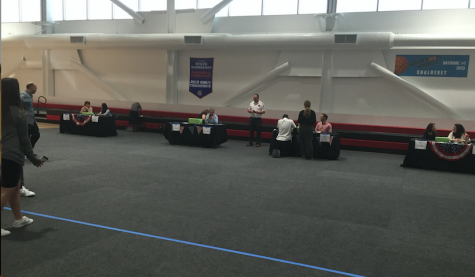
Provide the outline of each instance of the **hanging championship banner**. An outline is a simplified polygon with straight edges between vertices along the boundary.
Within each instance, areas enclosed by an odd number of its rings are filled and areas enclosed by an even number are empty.
[[[206,96],[212,92],[212,84],[213,70],[214,58],[190,58],[190,72],[189,91],[195,95],[200,99]]]
[[[458,77],[467,78],[469,62],[470,55],[397,55],[396,57],[394,73],[399,76],[409,76],[432,77]]]

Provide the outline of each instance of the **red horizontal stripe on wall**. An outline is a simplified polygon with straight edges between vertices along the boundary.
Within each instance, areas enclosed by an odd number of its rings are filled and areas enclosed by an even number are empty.
[[[60,115],[48,115],[47,113],[46,118],[47,120],[58,121],[60,121]]]
[[[129,124],[128,121],[116,120],[115,123],[116,121],[116,126],[132,127],[133,126]]]
[[[356,131],[371,132],[393,133],[418,135],[422,136],[425,128],[402,127],[396,126],[367,125],[363,124],[354,124],[330,122],[334,130]],[[200,110],[195,113],[172,112],[144,110],[143,114],[147,116],[158,117],[178,118],[182,119],[193,118],[198,118]],[[249,123],[249,116],[237,116],[219,115],[219,121],[231,123]],[[50,109],[61,109],[75,111],[79,111],[82,106],[61,104],[40,104],[40,107]],[[129,115],[129,109],[119,108],[110,108],[110,111],[114,114],[120,114]],[[276,126],[279,119],[263,118],[261,123],[265,125]],[[447,136],[452,130],[438,130],[438,136]],[[471,137],[475,137],[475,131],[467,131]],[[94,111],[99,111],[101,107],[93,107]],[[38,103],[34,103],[35,108]]]

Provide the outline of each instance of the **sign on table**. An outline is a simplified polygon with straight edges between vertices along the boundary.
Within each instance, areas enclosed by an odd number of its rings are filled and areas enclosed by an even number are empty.
[[[320,134],[320,142],[330,142],[330,134]]]
[[[65,113],[64,115],[63,113],[63,120],[70,120],[69,114]]]
[[[205,126],[203,128],[203,134],[210,135],[211,133],[211,127]]]
[[[180,131],[180,124],[178,123],[173,123],[172,126],[172,131]]]
[[[424,150],[426,150],[427,146],[427,141],[422,141],[416,140],[415,143],[415,149]]]
[[[98,120],[99,116],[92,116],[92,122],[96,122],[97,123],[99,119]]]

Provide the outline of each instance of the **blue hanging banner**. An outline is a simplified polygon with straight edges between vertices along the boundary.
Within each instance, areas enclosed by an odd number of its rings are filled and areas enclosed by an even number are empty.
[[[214,58],[190,58],[190,72],[189,91],[201,99],[211,93],[212,93],[212,86],[213,68]]]
[[[470,55],[397,55],[396,60],[394,73],[399,76],[409,76],[432,77],[458,77],[467,78],[469,62]]]

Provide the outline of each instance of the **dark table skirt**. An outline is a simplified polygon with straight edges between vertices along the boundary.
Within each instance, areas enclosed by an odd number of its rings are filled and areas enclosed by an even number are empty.
[[[98,122],[92,122],[92,119],[90,120],[82,126],[78,126],[72,119],[72,115],[69,113],[69,120],[64,120],[62,114],[60,117],[60,133],[66,133],[83,135],[103,137],[110,136],[117,136],[116,126],[115,122],[115,118],[109,117],[100,116]]]
[[[340,152],[340,138],[338,133],[331,134],[332,138],[332,144],[325,142],[321,143],[319,142],[320,134],[315,132],[313,135],[313,158],[321,158],[333,160],[338,159]],[[300,146],[298,132],[295,128],[292,133],[291,153],[289,153],[289,156],[293,156],[300,157]],[[269,154],[271,154],[273,149],[275,148],[277,135],[278,135],[278,129],[275,129],[272,134],[271,143],[269,147]]]
[[[165,125],[164,136],[168,140],[170,144],[175,145],[198,146],[208,148],[213,148],[227,142],[227,137],[226,126],[221,124],[217,125],[197,125],[180,123],[180,126],[184,129],[181,133],[178,131],[172,131],[172,122],[170,122]],[[208,135],[203,134],[202,128],[206,126],[207,127],[211,127],[211,133]]]
[[[406,155],[402,166],[407,167],[437,170],[464,173],[468,173],[475,174],[475,156],[472,152],[472,148],[470,151],[465,157],[459,160],[455,161],[451,161],[443,159],[436,155],[432,150],[429,141],[425,150],[415,149],[415,143],[416,139],[412,139],[409,143]],[[468,145],[468,147],[473,147],[472,145]]]

